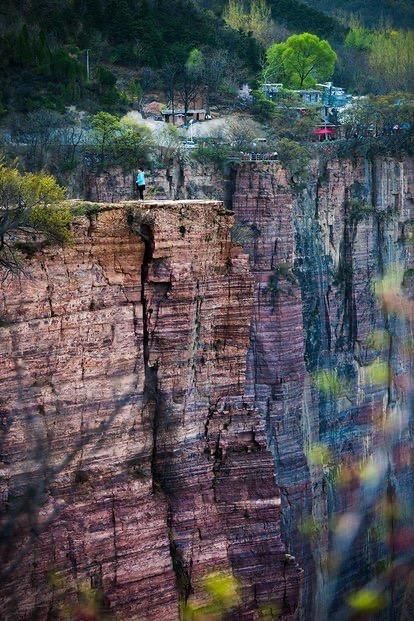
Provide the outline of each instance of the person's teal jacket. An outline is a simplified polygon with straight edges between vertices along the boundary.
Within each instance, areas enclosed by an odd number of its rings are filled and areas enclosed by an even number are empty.
[[[138,173],[136,179],[136,184],[139,186],[144,186],[145,184],[145,178],[144,171],[143,173],[142,171]]]

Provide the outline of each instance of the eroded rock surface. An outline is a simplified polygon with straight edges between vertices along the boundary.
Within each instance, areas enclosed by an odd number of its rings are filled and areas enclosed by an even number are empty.
[[[1,594],[5,619],[54,618],[63,602],[74,607],[85,584],[104,593],[103,606],[121,619],[178,620],[180,602],[205,598],[198,580],[212,570],[231,570],[243,584],[243,601],[234,618],[257,619],[261,608],[275,605],[283,619],[326,619],[331,518],[340,513],[357,514],[362,500],[351,474],[384,442],[379,421],[392,412],[401,417],[400,445],[386,455],[389,467],[381,492],[413,510],[413,479],[407,456],[412,439],[404,420],[410,349],[403,346],[410,328],[404,318],[383,312],[371,287],[394,263],[413,268],[408,240],[414,215],[414,166],[411,159],[313,162],[307,184],[302,187],[275,163],[242,163],[238,169],[233,203],[237,224],[219,202],[171,202],[106,206],[97,214],[77,220],[74,245],[63,249],[44,248],[27,261],[27,273],[1,283],[0,323],[0,401],[3,532],[7,538]],[[370,521],[353,542],[337,578],[331,611],[340,606],[347,591],[365,582],[389,557],[389,552]],[[385,386],[367,381],[367,366],[379,356],[392,366],[393,372]],[[318,389],[313,376],[321,370],[334,371],[345,390],[331,396]],[[329,463],[322,466],[309,460],[309,448],[320,443],[329,451]],[[392,337],[380,348],[368,343],[372,332],[385,329]],[[349,482],[338,489],[335,478],[342,470]],[[393,591],[389,599],[397,615],[400,595]],[[309,520],[314,533],[307,538],[302,527]],[[297,610],[302,572],[295,561],[304,571],[301,605]]]
[[[244,391],[253,288],[246,255],[230,241],[231,217],[218,202],[114,205],[75,222],[73,245],[64,249],[44,248],[27,261],[27,271],[17,279],[8,278],[1,286],[0,372],[2,532],[4,536],[1,594],[3,619],[55,619],[64,605],[75,611],[80,592],[92,588],[103,592],[103,607],[121,619],[178,620],[181,601],[200,596],[199,578],[214,570],[231,570],[243,586],[243,599],[236,618],[256,619],[261,606],[275,604],[284,619],[292,619],[297,605],[301,572],[280,537],[280,494],[274,480],[272,456],[266,447],[265,425],[252,400]]]
[[[321,443],[330,453],[336,468],[352,468],[367,461],[377,445],[384,441],[379,423],[386,411],[402,411],[406,405],[401,387],[409,376],[409,361],[403,347],[409,340],[410,329],[404,319],[385,314],[376,302],[372,284],[394,263],[409,267],[412,261],[406,236],[413,219],[413,161],[385,159],[336,160],[323,164],[314,161],[304,190],[278,164],[246,163],[239,166],[233,203],[237,221],[235,235],[248,253],[255,282],[255,297],[246,383],[247,389],[266,422],[268,442],[274,457],[276,477],[282,496],[282,531],[287,545],[303,566],[305,577],[301,615],[303,619],[324,619],[327,612],[327,564],[329,519],[341,512],[358,513],[360,498],[355,491],[334,484],[334,470],[308,463],[307,454],[313,444]],[[376,565],[388,557],[380,540],[372,536],[373,529],[368,528],[353,544],[336,585],[337,599],[350,588],[356,588],[374,574]],[[412,509],[412,469],[393,455],[388,455],[390,472],[386,483],[405,508]],[[321,369],[335,372],[346,389],[344,394],[330,396],[319,392],[311,377]],[[393,375],[388,385],[380,386],[367,382],[366,367],[379,355],[392,365]],[[382,329],[389,330],[392,344],[384,352],[368,346],[369,334]],[[412,440],[408,429],[402,427],[400,443],[403,450],[408,451]],[[303,536],[303,522],[310,518],[314,526],[314,538]]]

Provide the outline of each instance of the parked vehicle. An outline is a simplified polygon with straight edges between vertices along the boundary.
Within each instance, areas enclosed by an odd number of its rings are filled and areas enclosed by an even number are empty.
[[[186,149],[193,149],[197,147],[197,144],[192,140],[187,139],[189,140],[183,140],[182,146]]]

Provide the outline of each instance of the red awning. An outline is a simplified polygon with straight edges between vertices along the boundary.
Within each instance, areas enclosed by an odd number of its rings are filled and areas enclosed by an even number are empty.
[[[316,135],[322,136],[320,135],[332,135],[336,133],[336,132],[335,128],[323,127],[325,128],[318,128],[312,131]]]

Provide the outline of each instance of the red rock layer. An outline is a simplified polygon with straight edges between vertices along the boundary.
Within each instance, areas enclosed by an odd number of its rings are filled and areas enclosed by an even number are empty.
[[[334,462],[340,465],[366,460],[381,440],[375,424],[389,398],[394,408],[402,407],[401,394],[397,389],[398,377],[407,373],[407,365],[396,345],[390,357],[395,374],[392,387],[380,387],[364,382],[364,367],[382,353],[366,347],[367,336],[374,330],[384,328],[386,320],[373,295],[373,280],[394,263],[410,264],[410,252],[404,242],[413,216],[413,160],[378,159],[373,161],[332,160],[323,166],[314,161],[305,190],[297,188],[277,164],[244,163],[238,168],[233,205],[238,224],[236,230],[248,254],[255,281],[255,297],[247,373],[247,388],[267,424],[268,441],[274,457],[276,476],[282,495],[282,531],[287,544],[304,568],[305,582],[302,615],[304,619],[325,619],[324,596],[329,516],[336,511],[358,511],[359,495],[342,489],[339,495],[320,468],[307,464],[306,451],[313,442],[321,442],[330,449]],[[351,549],[351,562],[339,582],[339,591],[354,587],[373,573],[372,568],[381,553],[369,539],[360,538]],[[325,368],[337,370],[347,387],[346,397],[329,400],[318,395],[308,374]],[[315,545],[311,545],[298,531],[301,522],[310,516],[317,522],[319,533]],[[412,476],[406,472],[396,472],[401,503],[410,503]],[[393,320],[386,326],[396,335],[394,343],[405,342],[407,326]],[[405,434],[402,441],[406,449],[409,439]]]
[[[272,459],[266,448],[264,426],[249,397],[244,397],[245,362],[252,297],[252,285],[246,257],[228,238],[232,220],[219,203],[179,203],[129,205],[134,233],[128,225],[126,207],[114,206],[75,223],[75,244],[64,249],[45,248],[28,261],[25,274],[2,283],[0,342],[1,469],[3,557],[1,592],[2,619],[54,618],[64,609],[75,616],[81,591],[91,587],[103,592],[103,607],[121,619],[178,620],[181,599],[200,596],[198,579],[214,569],[232,570],[243,584],[243,602],[236,616],[255,620],[262,605],[276,604],[285,619],[291,619],[297,604],[301,572],[282,544],[279,529],[279,493],[274,481]]]
[[[286,541],[289,548],[299,555],[308,570],[308,577],[312,575],[310,548],[305,538],[299,536],[297,528],[301,518],[311,512],[311,488],[309,471],[304,453],[303,415],[305,382],[304,339],[301,290],[293,271],[295,256],[294,215],[295,197],[289,185],[285,172],[276,164],[259,164],[247,163],[238,169],[233,205],[237,221],[242,228],[241,233],[244,249],[250,254],[250,263],[255,281],[255,300],[251,330],[251,346],[248,357],[247,388],[267,425],[269,445],[275,459],[276,478],[281,489],[284,512],[284,530],[290,537]]]
[[[159,200],[170,199],[192,199],[203,200],[211,198],[225,200],[230,189],[231,184],[230,179],[214,166],[201,164],[191,159],[191,165],[176,161],[168,168],[146,173],[147,191],[153,199]],[[120,168],[112,168],[99,175],[91,173],[74,180],[74,185],[71,189],[72,195],[76,197],[81,196],[88,200],[109,203],[114,203],[130,199],[136,196],[135,183],[136,174],[125,174]]]

